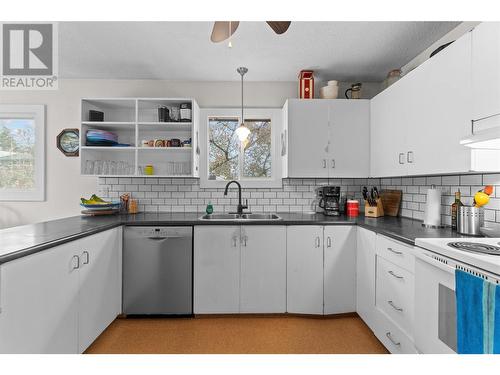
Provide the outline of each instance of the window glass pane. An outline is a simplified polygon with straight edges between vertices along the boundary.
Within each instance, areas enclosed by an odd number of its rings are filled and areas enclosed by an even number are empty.
[[[208,126],[209,136],[209,179],[226,180],[230,180],[237,179],[239,174],[239,143],[234,131],[239,125],[239,118],[209,118]]]
[[[270,120],[265,119],[263,120],[245,120],[245,124],[250,131],[250,133],[244,146],[243,171],[244,177],[253,178],[272,178],[272,155],[271,122]]]
[[[0,119],[0,189],[10,189],[29,190],[35,187],[34,165],[35,145],[35,122],[31,119]]]

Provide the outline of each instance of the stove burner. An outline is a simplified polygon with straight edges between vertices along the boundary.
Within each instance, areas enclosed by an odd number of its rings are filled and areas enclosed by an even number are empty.
[[[456,249],[462,250],[475,253],[479,253],[491,255],[500,255],[500,247],[498,246],[490,245],[481,243],[469,242],[451,242],[447,245]]]

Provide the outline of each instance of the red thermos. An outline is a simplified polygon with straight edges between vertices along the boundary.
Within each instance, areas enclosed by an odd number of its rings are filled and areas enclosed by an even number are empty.
[[[302,99],[313,99],[314,97],[314,80],[313,71],[311,70],[302,70],[299,74],[299,98]]]

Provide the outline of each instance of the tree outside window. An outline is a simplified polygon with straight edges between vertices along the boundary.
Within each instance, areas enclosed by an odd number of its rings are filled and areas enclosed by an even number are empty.
[[[272,178],[272,143],[271,120],[267,119],[249,119],[245,120],[245,124],[251,132],[245,143],[241,144],[236,136],[235,132],[239,125],[240,121],[238,117],[229,117],[225,118],[217,117],[213,117],[208,120],[209,144],[209,179],[216,180],[268,179]]]

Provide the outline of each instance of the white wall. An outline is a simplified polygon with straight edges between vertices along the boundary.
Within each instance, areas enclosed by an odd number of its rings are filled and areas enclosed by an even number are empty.
[[[79,198],[96,192],[97,177],[80,177],[79,158],[66,157],[56,148],[56,137],[63,128],[80,128],[80,99],[86,97],[194,97],[201,107],[236,107],[240,105],[240,82],[181,82],[146,80],[61,80],[57,91],[0,91],[0,103],[45,104],[46,108],[46,202],[0,202],[0,228],[42,221],[80,214]],[[245,82],[245,107],[282,107],[286,99],[297,96],[297,82]],[[377,93],[380,85],[377,83],[365,84],[365,96],[369,98]],[[322,83],[318,83],[315,88],[319,89]],[[342,84],[341,90],[348,85]]]

